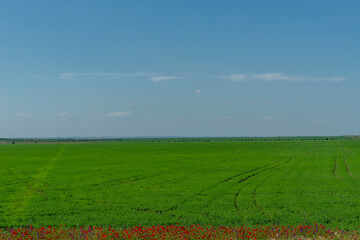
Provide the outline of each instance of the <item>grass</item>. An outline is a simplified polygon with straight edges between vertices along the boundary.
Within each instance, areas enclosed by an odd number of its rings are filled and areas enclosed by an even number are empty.
[[[186,226],[195,224],[219,226],[248,226],[280,224],[293,226],[315,222],[347,230],[357,229],[360,217],[360,140],[343,140],[309,141],[272,141],[174,142],[141,142],[111,141],[105,142],[46,144],[0,144],[0,227],[32,225],[36,227],[65,224],[69,226],[113,226],[124,227],[180,224]]]

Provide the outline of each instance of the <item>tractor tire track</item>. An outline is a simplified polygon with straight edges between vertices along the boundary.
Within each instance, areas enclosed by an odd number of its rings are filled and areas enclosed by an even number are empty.
[[[339,155],[335,156],[333,165],[332,174],[335,178],[339,179],[339,176],[337,174],[338,163]]]
[[[237,178],[246,174],[251,173],[257,170],[260,170],[272,165],[279,163],[284,160],[283,158],[273,162],[269,163],[259,167],[254,168],[250,170],[245,171],[240,173],[238,173],[227,178],[209,187],[204,189],[202,192],[212,189],[216,187],[221,184],[228,182],[235,178]]]
[[[221,183],[219,184],[226,182],[227,182],[237,177],[244,175],[244,174],[253,172],[259,169],[262,169],[268,167],[268,166],[276,164],[282,161],[284,159],[281,159],[273,163],[269,163],[261,167],[258,167],[251,170],[240,173],[229,177],[218,183]]]
[[[255,173],[246,177],[247,178],[242,179],[239,181],[238,182],[239,184],[246,183],[247,183],[248,180],[260,174],[267,172],[271,170],[279,167],[282,166],[287,163],[293,159],[293,157],[290,157],[289,159],[283,162],[271,167],[260,172]],[[244,187],[248,185],[248,184],[244,185],[236,192],[236,193],[234,197],[234,205],[236,210],[241,214],[240,207],[238,204],[238,198],[241,191]]]
[[[358,177],[354,176],[351,171],[348,164],[345,156],[343,156],[343,160],[345,165],[347,175],[351,178],[356,179],[358,179]]]
[[[31,190],[31,191],[35,191],[40,194],[44,195],[44,192],[35,188],[33,188],[33,184],[30,183],[32,182],[22,179],[24,178],[20,178],[21,174],[16,174],[15,172],[8,168],[6,168],[9,174],[10,175],[12,176],[21,183],[27,186],[27,188]]]
[[[119,185],[137,182],[147,179],[157,177],[165,174],[152,174],[154,175],[142,176],[135,176],[124,178],[114,179],[109,181],[97,183],[92,184],[92,190],[105,189],[117,187]]]
[[[345,169],[348,176],[353,179],[360,179],[356,176],[354,175],[353,174],[351,171],[347,161],[347,155],[354,155],[354,152],[351,150],[347,148],[343,145],[343,158],[344,164],[346,169]]]
[[[204,192],[215,188],[220,185],[228,182],[234,179],[249,173],[251,173],[257,170],[260,170],[272,165],[276,164],[284,160],[282,159],[280,159],[274,162],[270,163],[269,163],[260,167],[252,168],[254,169],[249,170],[239,173],[236,174],[226,178],[204,189],[197,193],[193,194],[190,196],[186,198],[181,202],[178,204],[176,204],[169,208],[162,210],[157,210],[156,213],[160,214],[165,213],[178,209],[178,207],[184,204],[195,197],[201,195],[209,195],[204,193]],[[282,152],[285,150],[281,151]]]
[[[282,159],[280,159],[275,162],[266,164],[266,165],[259,167],[254,168],[250,170],[239,173],[229,177],[223,180],[222,180],[215,184],[209,187],[204,189],[201,193],[207,190],[210,190],[222,184],[230,181],[241,176],[251,173],[255,172],[255,171],[263,169],[267,167],[278,163],[284,160]]]
[[[18,177],[19,176],[23,176],[27,178],[27,180],[22,182],[23,183],[30,184],[28,183],[33,183],[33,185],[37,183],[41,183],[44,186],[54,191],[65,192],[65,190],[59,189],[54,187],[48,183],[43,180],[36,178],[30,175],[24,171],[18,168],[12,168],[15,169],[20,173],[15,175]],[[11,171],[9,168],[8,171]]]
[[[261,213],[263,215],[269,218],[271,218],[265,211],[263,207],[262,206],[258,204],[256,196],[257,195],[256,193],[259,187],[261,187],[264,183],[264,182],[268,180],[270,178],[265,178],[262,182],[255,187],[252,194],[253,200],[253,202],[256,207]]]
[[[231,180],[249,173],[253,173],[247,177],[245,179],[247,179],[258,174],[259,173],[254,173],[252,172],[266,168],[272,165],[280,163],[284,159],[280,159],[275,162],[266,164],[266,165],[259,167],[243,172],[236,174],[218,182],[219,183],[213,184],[213,185],[209,187],[204,189],[201,191],[186,198],[178,204],[175,205],[167,209],[158,211],[156,212],[161,214],[164,213],[178,209],[178,207],[184,204],[195,197],[199,195],[199,194],[206,195],[204,192],[212,189],[215,188],[220,185],[228,182]],[[239,182],[244,181],[244,179],[241,179]]]
[[[16,181],[14,182],[9,182],[0,184],[0,187],[4,187],[9,186],[21,184],[24,182],[20,181]]]
[[[9,174],[13,176],[18,180],[25,184],[25,187],[21,190],[17,192],[13,195],[11,199],[15,201],[11,204],[6,207],[4,215],[8,216],[10,221],[17,221],[16,219],[20,216],[25,215],[25,210],[33,196],[35,194],[45,195],[45,192],[37,187],[36,186],[38,183],[43,183],[47,177],[49,173],[54,167],[56,163],[62,155],[64,150],[64,146],[62,146],[52,159],[50,159],[45,167],[39,169],[37,173],[33,175],[30,179],[26,176],[24,177],[28,179],[25,179],[18,176],[24,176],[24,174],[15,174],[12,170],[8,168]],[[42,187],[45,184],[41,184]]]
[[[259,184],[255,187],[252,193],[253,201],[253,202],[256,207],[261,213],[263,215],[269,218],[269,219],[273,218],[268,214],[267,214],[264,208],[258,203],[257,198],[257,192],[260,187],[268,180],[274,175],[270,175],[272,176],[266,178]],[[284,177],[284,179],[292,172],[288,170]],[[287,163],[292,160],[292,156],[290,159],[282,164],[283,165]]]

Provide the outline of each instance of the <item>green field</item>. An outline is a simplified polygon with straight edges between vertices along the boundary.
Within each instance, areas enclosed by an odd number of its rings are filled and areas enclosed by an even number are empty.
[[[110,225],[114,226],[159,225],[178,223],[182,225],[201,224],[236,226],[244,224],[249,226],[277,224],[290,225],[311,223],[315,222],[345,229],[356,229],[360,221],[360,141],[356,140],[294,141],[201,141],[195,142],[183,141],[135,142],[119,141],[82,143],[24,144],[0,144],[0,227],[31,224],[37,226],[66,224],[71,225]]]

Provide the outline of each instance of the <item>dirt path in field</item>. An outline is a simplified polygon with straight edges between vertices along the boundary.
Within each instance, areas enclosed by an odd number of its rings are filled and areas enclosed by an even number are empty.
[[[17,168],[7,169],[10,175],[14,176],[18,181],[25,185],[22,189],[16,192],[11,198],[10,203],[4,211],[4,215],[8,218],[10,222],[14,223],[19,218],[24,217],[24,212],[32,197],[36,194],[45,195],[45,192],[41,189],[44,187],[52,187],[46,183],[46,179],[49,173],[54,167],[56,163],[61,157],[64,150],[64,146],[62,146],[52,159],[48,161],[47,165],[40,169],[33,175],[28,175],[23,171]]]

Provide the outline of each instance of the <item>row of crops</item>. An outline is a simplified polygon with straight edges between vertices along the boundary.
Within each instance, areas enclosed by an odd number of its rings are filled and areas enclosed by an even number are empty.
[[[145,226],[161,225],[166,226],[178,223],[184,226],[196,225],[233,226],[245,225],[249,227],[279,225],[297,226],[315,222],[331,227],[346,230],[357,230],[360,217],[360,161],[360,140],[332,140],[328,141],[268,141],[172,142],[128,142],[124,141],[84,143],[36,144],[0,144],[0,228],[30,225],[36,227],[65,224],[69,226],[112,226],[124,228],[140,225]]]

